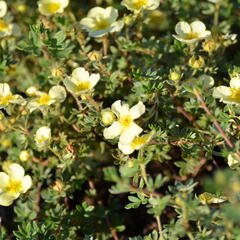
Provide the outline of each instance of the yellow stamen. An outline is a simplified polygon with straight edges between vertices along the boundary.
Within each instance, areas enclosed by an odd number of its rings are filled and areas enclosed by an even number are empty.
[[[193,39],[198,38],[198,34],[196,33],[190,32],[192,33],[189,33],[185,35],[184,39],[188,40],[192,40]]]
[[[148,0],[137,0],[137,1],[133,3],[135,9],[139,10],[140,9],[148,4]]]
[[[96,20],[95,26],[94,29],[98,31],[98,30],[102,30],[106,29],[110,27],[110,24],[107,20],[103,19],[98,19],[100,20]]]
[[[46,7],[46,11],[53,14],[55,13],[60,9],[61,5],[60,3],[49,3]]]
[[[141,137],[135,137],[131,144],[131,147],[134,148],[134,149],[143,145],[147,142],[147,137],[143,136]]]
[[[1,97],[0,98],[0,104],[3,105],[8,104],[11,100],[15,99],[14,98],[12,94],[8,94],[8,95]]]
[[[235,100],[233,101],[240,102],[240,89],[238,88],[230,88],[231,92],[231,94],[230,98],[233,99]]]
[[[0,19],[0,32],[6,32],[8,30],[9,26],[9,24],[8,24],[2,19]]]
[[[132,115],[126,115],[122,117],[119,119],[120,124],[124,127],[126,128],[130,126],[132,124],[133,120],[131,116]]]
[[[20,181],[14,180],[10,180],[10,181],[7,187],[6,186],[6,191],[12,193],[19,193],[22,189],[22,185]]]
[[[51,98],[48,94],[44,93],[44,94],[40,96],[38,100],[37,100],[40,105],[49,105],[49,103],[52,99]]]
[[[88,82],[80,82],[77,87],[77,91],[82,91],[89,90],[91,88],[91,84]]]

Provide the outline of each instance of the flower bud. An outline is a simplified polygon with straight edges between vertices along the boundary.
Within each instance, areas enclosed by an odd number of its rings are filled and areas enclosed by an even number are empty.
[[[54,183],[53,188],[56,192],[61,192],[62,191],[64,187],[64,183],[62,181],[58,180]]]
[[[101,114],[101,118],[102,122],[105,126],[109,125],[113,123],[115,119],[115,116],[113,112],[109,110],[105,110],[107,111],[103,111]]]
[[[202,46],[203,50],[209,53],[211,53],[217,49],[217,43],[214,41],[216,40],[210,39],[208,40],[207,40],[204,42],[203,42]]]
[[[63,76],[64,72],[65,71],[61,68],[59,67],[55,67],[51,69],[51,73],[52,77],[59,77]]]
[[[30,155],[29,151],[25,150],[24,150],[20,152],[19,157],[20,161],[24,162],[28,160],[29,160],[30,156]]]
[[[39,128],[36,133],[35,137],[35,141],[38,148],[42,149],[46,147],[50,144],[51,136],[51,129],[49,127],[44,126],[40,128]]]
[[[203,57],[201,56],[196,56],[198,57],[192,56],[189,60],[189,64],[192,68],[196,69],[201,68],[205,65],[205,61]]]
[[[175,71],[171,71],[169,74],[169,79],[173,81],[179,81],[181,78],[182,76],[183,75]]]

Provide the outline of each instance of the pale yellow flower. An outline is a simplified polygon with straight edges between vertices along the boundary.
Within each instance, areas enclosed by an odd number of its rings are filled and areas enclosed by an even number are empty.
[[[24,100],[20,95],[13,95],[8,84],[6,83],[0,83],[0,109],[3,108],[7,107],[8,105],[12,103],[13,104],[24,104],[25,101]]]
[[[0,18],[4,17],[6,15],[7,9],[7,5],[5,1],[0,1]]]
[[[40,128],[36,131],[35,140],[35,142],[38,148],[41,149],[45,148],[46,147],[50,144],[51,138],[51,129],[49,127],[45,126],[44,126]]]
[[[128,155],[129,154],[133,153],[136,150],[138,150],[144,147],[151,139],[154,133],[153,132],[151,133],[140,136],[135,136],[130,142],[128,141],[123,142],[119,141],[118,146],[118,147],[123,153]]]
[[[105,128],[103,134],[106,139],[113,139],[119,136],[120,136],[119,140],[121,141],[119,142],[130,142],[136,135],[140,134],[143,130],[142,128],[137,125],[134,121],[134,120],[139,118],[145,111],[145,107],[143,103],[141,101],[130,109],[128,104],[125,104],[121,105],[121,100],[117,100],[119,101],[114,102],[111,107],[112,112],[115,114],[117,119],[113,122],[111,126],[107,128]]]
[[[63,13],[65,8],[68,6],[69,2],[69,0],[39,0],[38,3],[38,8],[41,14],[48,16],[58,13]]]
[[[93,89],[96,84],[97,84],[100,78],[100,75],[98,74],[92,74],[90,75],[88,71],[81,67],[77,67],[79,68],[74,69],[72,73],[71,77],[68,77],[63,81],[68,91],[69,91],[75,94],[76,95],[80,95],[84,93],[88,92]]]
[[[205,24],[203,22],[199,21],[195,21],[190,24],[189,24],[186,22],[182,21],[176,24],[175,30],[177,34],[178,35],[173,35],[176,39],[180,41],[188,44],[192,44],[202,39],[208,38],[211,36],[211,32],[206,30]]]
[[[229,166],[229,167],[234,168],[236,167],[234,166],[239,166],[240,164],[240,156],[236,153],[230,153],[228,156],[228,160],[227,158],[228,162],[227,162]]]
[[[29,102],[27,106],[30,112],[35,111],[33,110],[39,109],[44,114],[46,114],[49,106],[56,103],[60,103],[64,101],[66,98],[66,92],[65,88],[59,85],[55,86],[53,86],[49,91],[48,93],[43,92],[39,91],[35,92],[33,91],[32,93],[37,97],[35,98]],[[29,93],[31,92],[30,90]]]
[[[159,0],[123,0],[121,4],[131,11],[136,12],[138,12],[142,10],[153,10],[157,8],[159,6],[160,2]]]
[[[85,29],[89,34],[89,36],[94,37],[100,37],[105,35],[108,33],[117,32],[121,30],[123,26],[123,22],[121,21],[117,21],[118,15],[118,10],[112,7],[103,8],[99,7],[94,7],[88,12],[87,17],[83,18],[80,22],[80,24],[84,30]]]
[[[230,80],[230,87],[222,86],[221,86],[214,88],[213,95],[214,98],[219,98],[220,100],[221,101],[228,104],[240,104],[240,79],[239,77],[235,77]]]
[[[32,183],[31,177],[27,175],[25,177],[25,171],[19,164],[13,163],[8,165],[8,166],[4,168],[5,172],[0,172],[0,205],[4,206],[8,206],[12,204],[14,200],[18,198],[20,194],[24,193],[31,187]]]

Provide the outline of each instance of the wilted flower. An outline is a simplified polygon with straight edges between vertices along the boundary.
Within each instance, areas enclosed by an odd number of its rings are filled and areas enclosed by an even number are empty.
[[[221,86],[214,88],[213,95],[214,98],[219,98],[222,102],[230,104],[240,104],[240,79],[239,77],[235,77],[230,80],[230,87],[222,86]]]
[[[114,102],[111,107],[112,111],[116,116],[117,117],[116,121],[114,121],[110,127],[104,129],[104,130],[103,134],[106,139],[112,139],[116,137],[120,136],[120,142],[128,142],[132,140],[132,139],[143,131],[143,129],[137,125],[137,124],[133,121],[138,118],[145,112],[145,108],[144,104],[140,101],[136,105],[129,109],[129,105],[125,104],[121,105],[121,100],[117,100],[119,101]]]
[[[24,103],[24,99],[19,95],[13,95],[11,92],[9,85],[6,83],[0,83],[0,109],[3,108],[7,107],[10,103],[17,104],[22,104]]]
[[[0,18],[4,17],[6,15],[7,9],[7,5],[5,1],[0,1]]]
[[[234,168],[234,166],[236,166],[240,164],[240,156],[236,153],[230,153],[228,156],[228,160],[227,158],[228,162],[227,162],[229,166],[229,167]]]
[[[198,197],[198,198],[202,204],[206,204],[219,203],[225,202],[227,200],[226,197],[222,196],[217,196],[213,194],[207,192],[200,194]]]
[[[218,46],[217,42],[213,39],[209,39],[205,41],[204,41],[202,45],[203,50],[209,53],[211,53],[217,49],[218,47]]]
[[[157,8],[159,6],[160,2],[159,0],[123,0],[121,4],[127,8],[128,9],[134,12],[138,12],[142,10],[153,10]]]
[[[153,135],[153,132],[151,133],[140,136],[136,136],[129,142],[123,142],[119,141],[118,146],[119,149],[125,154],[130,154],[134,152],[136,150],[138,150],[144,147],[151,139]]]
[[[188,62],[191,67],[195,69],[201,68],[205,65],[205,61],[203,57],[201,56],[192,56],[189,60],[189,62]]]
[[[77,95],[79,95],[85,93],[89,91],[96,85],[100,78],[100,75],[98,74],[92,74],[90,75],[88,71],[81,67],[77,67],[79,68],[74,69],[72,73],[71,77],[68,77],[63,81],[67,89],[71,92]]]
[[[65,88],[59,85],[56,86],[53,86],[49,91],[48,93],[43,92],[39,91],[36,92],[36,98],[35,98],[29,102],[27,106],[30,111],[31,112],[37,109],[40,109],[44,115],[46,113],[49,106],[55,103],[60,103],[64,101],[66,97],[66,92]]]
[[[12,204],[12,202],[20,196],[20,194],[24,193],[31,187],[32,183],[31,177],[27,175],[25,177],[25,171],[19,164],[13,163],[11,164],[10,164],[4,168],[5,172],[0,172],[0,205],[4,206],[8,206]]]
[[[20,152],[19,157],[20,161],[26,162],[25,161],[29,160],[30,156],[30,155],[29,151],[25,150],[24,150]]]
[[[94,37],[100,37],[110,32],[117,32],[121,30],[123,26],[123,22],[121,21],[117,21],[118,15],[118,10],[112,7],[103,8],[99,7],[93,7],[88,13],[87,17],[83,18],[80,22],[80,24],[84,30],[85,29],[89,34],[89,36]]]
[[[199,21],[195,21],[190,24],[189,24],[186,22],[182,21],[176,24],[175,30],[177,34],[178,35],[173,35],[176,39],[182,42],[190,44],[194,43],[202,39],[203,39],[207,38],[211,36],[211,32],[206,30],[205,24],[203,22]]]
[[[40,128],[36,131],[35,140],[36,144],[39,149],[41,149],[48,146],[50,144],[51,136],[51,129],[49,127],[45,126],[44,126]]]
[[[39,0],[38,3],[38,8],[41,14],[48,16],[51,15],[58,13],[63,13],[65,7],[66,8],[68,6],[69,2],[69,0]]]

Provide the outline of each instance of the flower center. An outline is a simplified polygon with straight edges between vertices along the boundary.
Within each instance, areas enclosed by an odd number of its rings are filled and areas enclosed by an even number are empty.
[[[240,89],[238,88],[230,88],[231,92],[231,96],[230,97],[236,101],[240,102]]]
[[[137,0],[137,2],[136,0],[134,4],[133,2],[134,8],[138,10],[142,8],[148,4],[148,0]]]
[[[7,24],[4,20],[0,19],[0,32],[6,32],[8,30],[9,26],[9,24]]]
[[[80,82],[77,87],[78,92],[79,91],[83,91],[88,90],[91,88],[91,84],[88,82]]]
[[[50,100],[51,102],[51,98],[48,94],[44,93],[46,94],[41,95],[38,100],[38,103],[41,105],[49,105]]]
[[[22,185],[20,181],[14,180],[10,180],[8,186],[6,187],[6,191],[12,193],[19,193],[22,189]]]
[[[46,7],[47,12],[54,14],[55,13],[60,9],[61,5],[60,3],[49,3]]]
[[[197,38],[198,38],[198,34],[193,32],[186,34],[184,38],[187,40],[191,40]]]
[[[110,24],[107,20],[103,19],[100,19],[96,20],[96,21],[94,29],[97,30],[102,30],[107,29],[110,25]]]
[[[14,98],[12,94],[8,94],[8,95],[1,97],[0,98],[0,104],[8,104],[11,100],[15,99]]]
[[[134,148],[134,149],[143,145],[146,143],[146,138],[144,137],[135,137],[131,144],[131,147]]]
[[[130,116],[132,115],[126,115],[122,117],[119,119],[120,124],[124,127],[126,128],[130,126],[133,121],[132,117]]]

